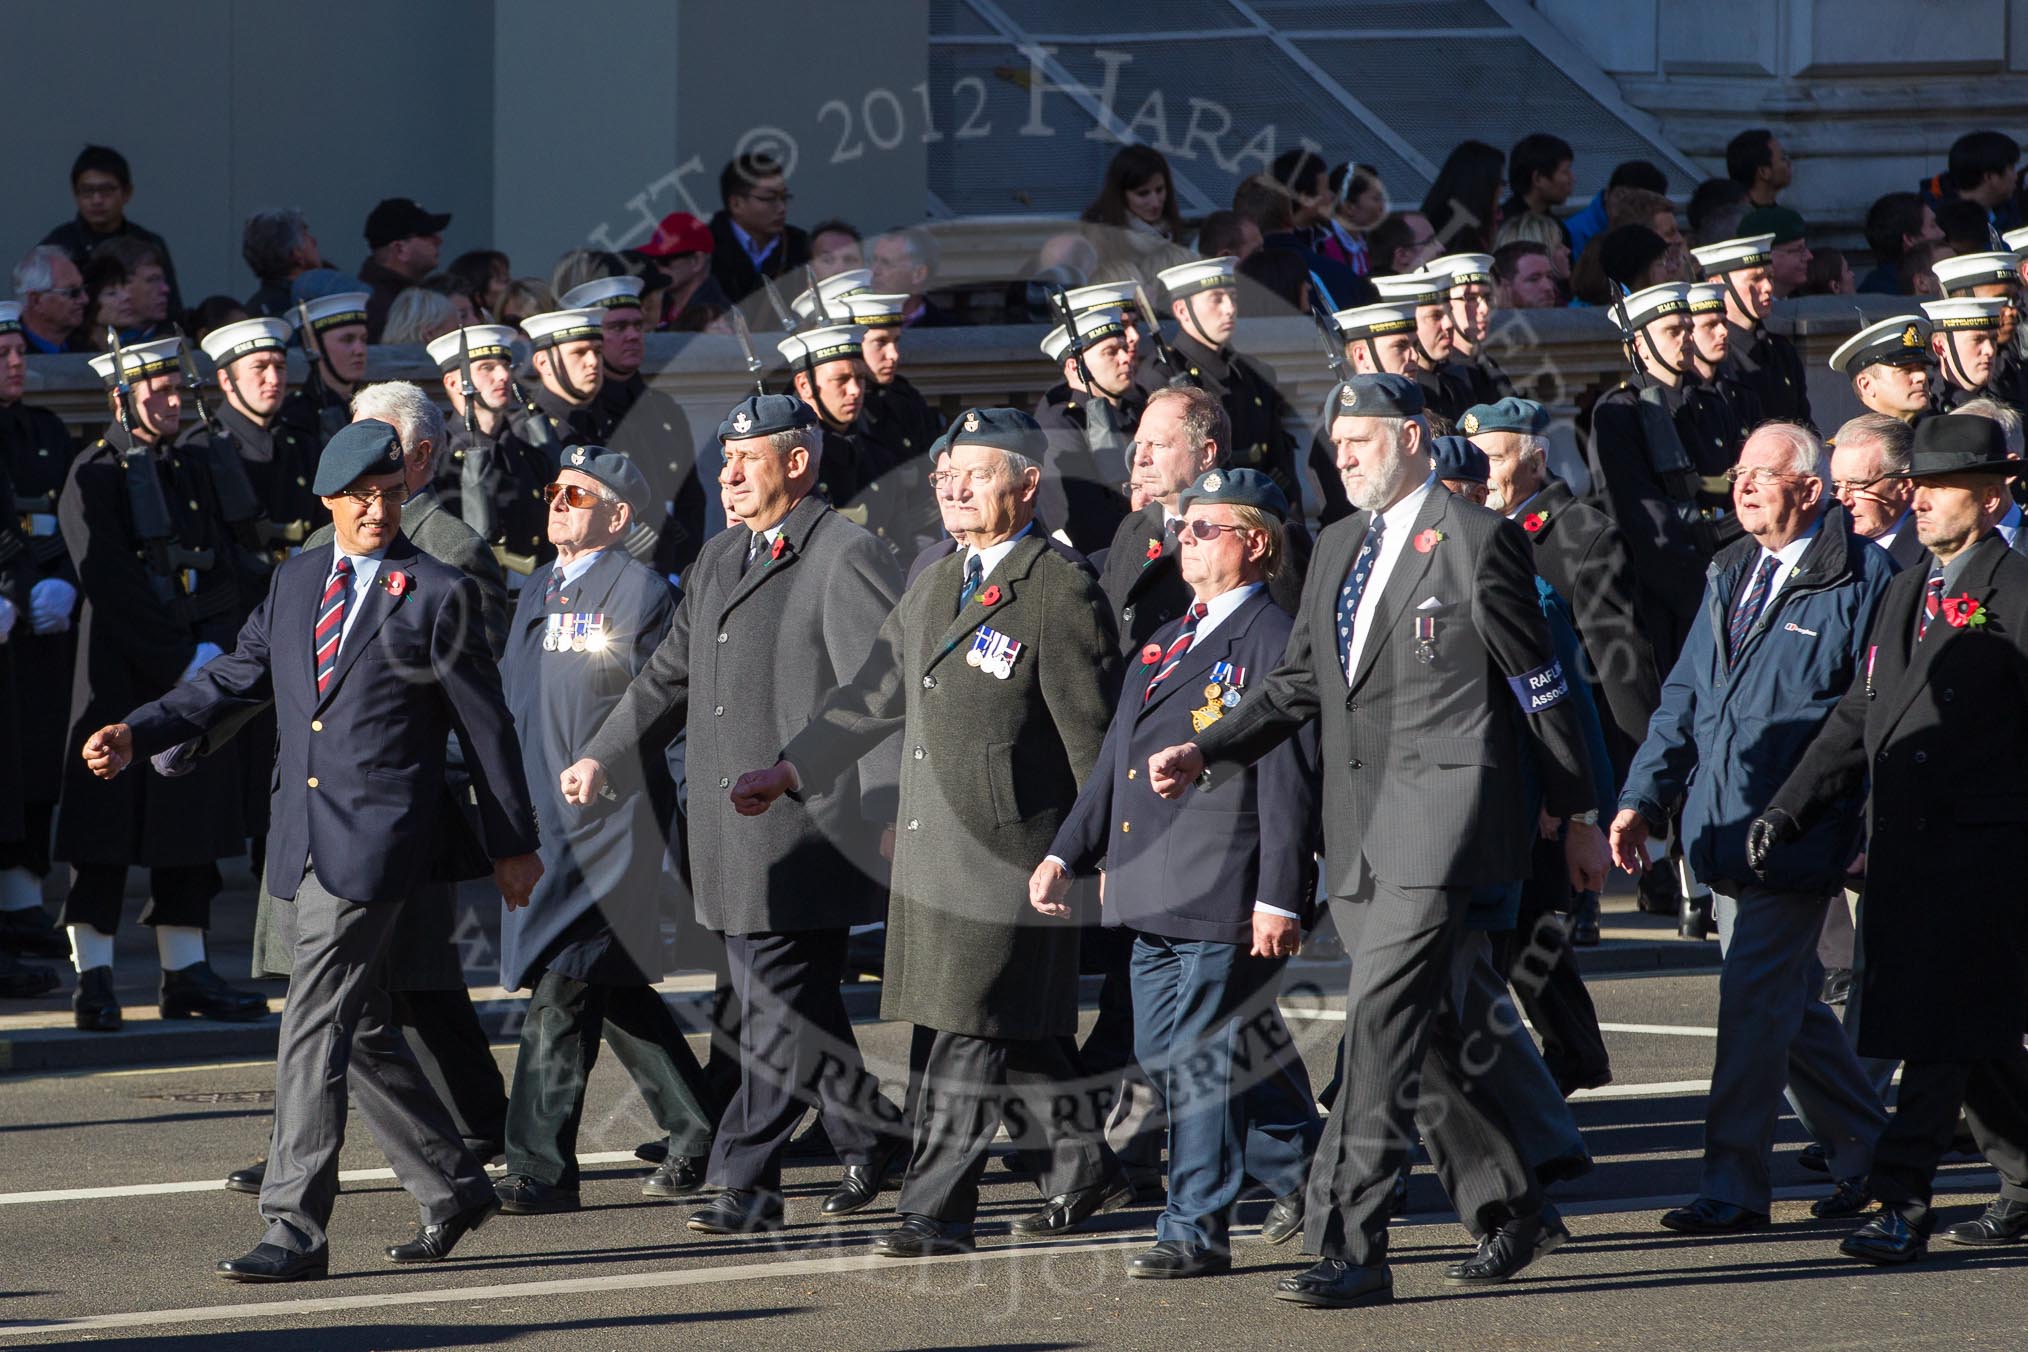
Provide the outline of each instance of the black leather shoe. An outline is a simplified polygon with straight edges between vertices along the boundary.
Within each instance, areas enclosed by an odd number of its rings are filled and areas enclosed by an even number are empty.
[[[1707,892],[1694,896],[1686,896],[1682,898],[1679,914],[1679,938],[1702,941],[1708,938],[1714,930],[1711,909],[1711,894]]]
[[[328,1252],[322,1251],[310,1254],[301,1254],[262,1242],[252,1250],[238,1257],[219,1261],[215,1266],[215,1273],[228,1280],[246,1283],[276,1283],[320,1279],[328,1276]]]
[[[159,1010],[163,1019],[201,1018],[229,1022],[248,1022],[264,1017],[270,1012],[266,996],[230,986],[203,961],[181,969],[163,972],[160,987]]]
[[[1281,1245],[1301,1230],[1306,1215],[1306,1201],[1305,1188],[1300,1188],[1276,1200],[1262,1223],[1259,1238],[1268,1245]]]
[[[667,1140],[655,1140],[642,1143],[634,1151],[635,1158],[645,1162],[658,1165],[664,1162],[668,1156]]]
[[[1014,1235],[1027,1237],[1068,1233],[1079,1228],[1093,1216],[1128,1205],[1133,1199],[1133,1187],[1120,1177],[1099,1184],[1049,1198],[1040,1210],[1014,1220],[1009,1227]]]
[[[964,1224],[940,1222],[926,1216],[905,1214],[899,1226],[876,1242],[874,1251],[882,1257],[913,1258],[974,1252],[975,1247],[972,1227]]]
[[[641,1191],[644,1196],[672,1200],[692,1199],[702,1194],[706,1186],[707,1156],[665,1158],[656,1170],[644,1180]]]
[[[62,984],[56,972],[48,968],[18,962],[11,953],[0,949],[0,997],[30,999],[55,991]]]
[[[1907,1264],[1927,1256],[1927,1235],[1910,1224],[1899,1212],[1883,1206],[1867,1223],[1840,1242],[1840,1251],[1848,1256],[1870,1264],[1885,1266]]]
[[[687,1228],[696,1233],[724,1235],[758,1233],[782,1229],[784,1223],[784,1204],[780,1194],[748,1189],[726,1189],[708,1204],[687,1219]]]
[[[1812,1215],[1821,1219],[1844,1219],[1855,1218],[1865,1213],[1874,1201],[1868,1192],[1865,1178],[1838,1180],[1831,1195],[1812,1204],[1810,1210]]]
[[[1576,895],[1571,916],[1569,941],[1573,947],[1589,948],[1598,946],[1602,940],[1600,901],[1597,893],[1588,891]]]
[[[1527,1229],[1516,1232],[1504,1229],[1492,1231],[1482,1238],[1473,1257],[1445,1268],[1445,1280],[1449,1285],[1470,1286],[1492,1285],[1506,1282],[1528,1266],[1538,1255],[1538,1242],[1544,1228],[1539,1221]]]
[[[1551,1204],[1545,1203],[1540,1214],[1540,1226],[1535,1239],[1536,1257],[1543,1257],[1553,1253],[1572,1240],[1572,1235],[1557,1209]]]
[[[74,1024],[81,1031],[106,1032],[118,1031],[122,1027],[123,1017],[113,985],[111,966],[99,966],[80,972],[73,996]]]
[[[1820,997],[1828,1005],[1844,1005],[1848,1003],[1855,981],[1855,973],[1850,968],[1834,968],[1826,970]]]
[[[1678,916],[1681,902],[1680,881],[1676,869],[1666,862],[1661,866],[1648,868],[1641,874],[1637,887],[1637,906],[1644,913],[1667,916]]]
[[[839,1217],[861,1211],[875,1201],[882,1190],[893,1182],[898,1172],[905,1167],[911,1147],[906,1140],[895,1139],[880,1148],[866,1165],[847,1165],[836,1187],[821,1206],[822,1215],[828,1218]]]
[[[39,905],[25,909],[0,911],[0,951],[11,951],[24,956],[57,959],[68,958],[71,954],[68,938],[51,920],[46,910]]]
[[[1280,1278],[1272,1292],[1276,1298],[1307,1306],[1327,1308],[1347,1308],[1390,1303],[1393,1298],[1391,1270],[1385,1266],[1358,1267],[1327,1257],[1308,1270]]]
[[[1955,1244],[1974,1246],[1995,1246],[2028,1241],[2028,1204],[1998,1198],[1977,1219],[1952,1226],[1945,1233],[1945,1238]]]
[[[1798,1152],[1796,1161],[1801,1167],[1817,1173],[1828,1175],[1830,1171],[1828,1149],[1819,1142],[1811,1142]]]
[[[579,1210],[581,1206],[579,1190],[542,1182],[526,1176],[508,1175],[495,1184],[495,1196],[503,1213],[520,1215],[561,1213]]]
[[[476,1230],[501,1209],[499,1199],[490,1196],[483,1201],[456,1214],[443,1223],[419,1226],[415,1240],[385,1248],[386,1257],[392,1262],[406,1264],[441,1261],[449,1256],[455,1246],[464,1235]]]
[[[261,1192],[264,1182],[267,1162],[264,1158],[247,1167],[233,1172],[226,1177],[224,1185],[226,1189],[257,1196]]]
[[[1693,1234],[1713,1234],[1742,1232],[1765,1227],[1769,1222],[1768,1214],[1748,1210],[1729,1203],[1699,1196],[1690,1204],[1665,1212],[1660,1219],[1661,1226],[1675,1231]]]
[[[1231,1258],[1228,1252],[1179,1241],[1159,1241],[1149,1249],[1131,1259],[1128,1266],[1128,1277],[1144,1279],[1176,1279],[1223,1274],[1231,1270]]]

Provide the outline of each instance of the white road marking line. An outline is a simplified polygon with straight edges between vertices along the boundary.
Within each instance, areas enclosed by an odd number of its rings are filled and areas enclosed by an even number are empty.
[[[1708,1079],[1697,1079],[1666,1082],[1610,1084],[1596,1088],[1575,1090],[1568,1096],[1572,1102],[1592,1099],[1627,1098],[1700,1094],[1709,1092],[1712,1082]]]
[[[0,1205],[71,1201],[215,1191],[226,1191],[220,1178],[202,1180],[19,1192],[0,1194]],[[352,1183],[393,1181],[395,1176],[391,1167],[340,1171],[339,1181]],[[577,1158],[580,1166],[630,1162],[641,1163],[632,1151],[610,1151],[579,1154]],[[489,1171],[496,1174],[504,1173],[504,1165],[488,1165]]]
[[[1718,1031],[1715,1027],[1676,1025],[1620,1023],[1600,1023],[1600,1031],[1632,1034],[1716,1038]],[[1329,1022],[1344,1022],[1345,1012],[1339,1009],[1283,1005],[1282,1012],[1286,1020]]]
[[[674,1288],[730,1282],[844,1274],[880,1270],[899,1272],[924,1265],[1011,1260],[1033,1255],[1096,1253],[1146,1243],[1152,1228],[1081,1242],[1048,1241],[992,1246],[971,1254],[898,1261],[871,1254],[808,1259],[794,1259],[519,1283],[498,1283],[421,1290],[151,1310],[0,1324],[0,1338],[172,1325],[257,1320],[444,1302],[466,1304],[494,1300]],[[1597,1216],[1662,1210],[1683,1202],[1681,1195],[1575,1202],[1559,1207],[1565,1216]],[[1981,1171],[1940,1177],[1938,1193],[1985,1192],[1997,1184],[1997,1173]],[[1775,1189],[1775,1201],[1815,1199],[1827,1190],[1823,1184]],[[1399,1218],[1397,1226],[1457,1226],[1450,1214],[1426,1213]],[[1586,1236],[1578,1233],[1573,1252],[1580,1250]]]

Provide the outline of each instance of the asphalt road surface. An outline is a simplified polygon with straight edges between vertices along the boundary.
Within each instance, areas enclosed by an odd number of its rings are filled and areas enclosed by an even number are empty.
[[[1835,1242],[1852,1224],[1812,1221],[1805,1206],[1827,1186],[1793,1162],[1802,1134],[1785,1118],[1777,1152],[1775,1226],[1749,1236],[1703,1241],[1659,1230],[1656,1215],[1693,1192],[1716,1000],[1715,973],[1602,978],[1592,983],[1614,1056],[1617,1083],[1581,1098],[1578,1114],[1600,1167],[1555,1191],[1576,1241],[1492,1293],[1451,1294],[1440,1271],[1468,1248],[1426,1166],[1416,1172],[1409,1218],[1394,1231],[1395,1305],[1356,1313],[1300,1309],[1268,1298],[1272,1281],[1305,1260],[1253,1238],[1266,1199],[1243,1206],[1230,1276],[1168,1283],[1127,1280],[1126,1260],[1152,1240],[1150,1210],[1114,1212],[1088,1234],[1017,1244],[1005,1224],[1034,1205],[1034,1187],[990,1168],[976,1256],[905,1264],[872,1256],[867,1244],[890,1220],[883,1212],[826,1225],[816,1209],[836,1169],[797,1169],[790,1175],[789,1229],[768,1239],[701,1238],[682,1227],[690,1205],[644,1199],[632,1146],[655,1135],[637,1096],[609,1056],[597,1068],[583,1126],[584,1210],[557,1217],[498,1217],[438,1266],[393,1269],[380,1248],[410,1235],[417,1213],[362,1130],[346,1145],[328,1281],[278,1287],[233,1286],[210,1275],[213,1261],[248,1249],[262,1231],[253,1200],[217,1185],[264,1146],[272,1065],[252,1063],[5,1078],[0,1090],[0,1347],[63,1344],[185,1349],[780,1348],[804,1352],[947,1347],[1054,1348],[1633,1348],[1699,1349],[2022,1348],[2028,1341],[2028,1245],[1986,1252],[1938,1244],[1927,1264],[1879,1272],[1840,1258]],[[1977,1214],[1996,1186],[1984,1164],[1960,1163],[1942,1181],[1945,1224]],[[1327,1005],[1292,1024],[1320,1083],[1338,1029]],[[876,1070],[894,1069],[906,1053],[905,1027],[871,1023],[859,1031]]]

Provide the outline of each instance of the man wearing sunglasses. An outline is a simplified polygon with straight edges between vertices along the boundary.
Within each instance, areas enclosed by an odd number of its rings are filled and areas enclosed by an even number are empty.
[[[558,779],[651,657],[670,626],[678,600],[662,575],[621,548],[637,514],[654,505],[648,479],[628,456],[605,448],[580,446],[568,450],[556,479],[546,486],[549,540],[558,556],[523,588],[511,627],[503,676],[541,829],[542,878],[525,909],[505,911],[501,923],[501,983],[506,989],[531,988],[515,1068],[505,1142],[508,1174],[496,1188],[504,1211],[521,1215],[578,1209],[577,1135],[586,1087],[604,1035],[668,1138],[666,1159],[643,1190],[650,1197],[684,1196],[701,1184],[719,1106],[679,1028],[651,984],[663,975],[658,898],[664,852],[657,805],[672,795],[662,746],[651,741],[613,766],[611,792],[581,808],[562,799]]]

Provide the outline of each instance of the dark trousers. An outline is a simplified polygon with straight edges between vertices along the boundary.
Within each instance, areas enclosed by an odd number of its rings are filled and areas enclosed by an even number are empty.
[[[1101,1098],[1076,1092],[1077,1069],[1059,1040],[979,1037],[936,1030],[924,1070],[912,1161],[895,1210],[968,1226],[976,1219],[979,1180],[998,1132],[1004,1123],[1014,1148],[1042,1164],[1039,1182],[1045,1196],[1053,1196],[1100,1184],[1119,1167],[1102,1139]]]
[[[723,1188],[780,1190],[783,1151],[806,1108],[815,1107],[842,1163],[866,1165],[885,1140],[900,1131],[900,1113],[880,1093],[877,1079],[866,1071],[840,994],[847,930],[839,929],[725,936],[732,984],[743,1012],[740,1028],[742,1078],[721,1119],[709,1167],[709,1177]]]
[[[222,888],[222,880],[215,862],[195,865],[150,868],[150,897],[140,913],[141,924],[209,928],[211,902]],[[109,936],[117,932],[123,907],[127,868],[116,865],[85,864],[71,866],[71,884],[57,923],[64,925],[88,925]]]
[[[1280,1197],[1303,1186],[1321,1128],[1305,1069],[1275,1002],[1284,960],[1253,957],[1245,945],[1173,939],[1144,934],[1134,940],[1131,963],[1138,1056],[1168,1115],[1168,1202],[1157,1226],[1157,1238],[1222,1249],[1228,1245],[1230,1213],[1250,1177]]]
[[[1103,1124],[1108,1142],[1130,1174],[1160,1179],[1165,1125],[1149,1077],[1137,1058],[1136,1003],[1132,971],[1136,936],[1124,928],[1095,926],[1085,930],[1084,945],[1087,961],[1095,956],[1102,978],[1093,1025],[1074,1058],[1086,1077],[1115,1077],[1118,1099]]]
[[[357,1109],[403,1186],[420,1203],[424,1224],[437,1224],[491,1196],[491,1185],[477,1159],[461,1144],[448,1114],[423,1077],[405,1041],[390,1025],[389,1000],[379,978],[398,907],[361,905],[332,895],[308,872],[281,923],[294,960],[279,1037],[273,1136],[259,1205],[269,1225],[264,1241],[301,1254],[325,1251],[327,1226],[338,1190],[338,1163],[349,1107]]]
[[[2028,1049],[2016,1048],[2005,1057],[1969,1062],[1904,1061],[1896,1111],[1876,1144],[1869,1183],[1872,1193],[1884,1206],[1900,1212],[1925,1234],[1931,1224],[1930,1207],[1935,1172],[1944,1154],[1951,1149],[1958,1112],[1962,1108],[1980,1150],[2002,1176],[2001,1198],[2028,1204]]]
[[[561,1188],[579,1186],[576,1146],[588,1078],[598,1059],[602,1035],[631,1077],[658,1126],[667,1133],[671,1159],[694,1158],[708,1153],[717,1117],[717,1102],[682,1031],[659,994],[648,986],[597,986],[546,970],[536,983],[525,1015],[506,1123],[507,1171]]]
[[[392,1022],[404,1037],[429,1083],[451,1114],[462,1140],[485,1160],[497,1152],[505,1136],[508,1102],[504,1079],[493,1056],[490,1040],[465,987],[451,989],[389,990]]]
[[[1568,908],[1571,899],[1560,842],[1537,841],[1532,859],[1533,875],[1524,885],[1515,927],[1504,943],[1505,953],[1495,958],[1506,971],[1524,1013],[1542,1041],[1542,1059],[1561,1086],[1597,1081],[1610,1075],[1610,1061],[1595,1008],[1568,943],[1568,929],[1553,913]]]
[[[1340,1100],[1326,1122],[1310,1175],[1304,1252],[1368,1267],[1385,1261],[1392,1187],[1416,1140],[1419,1104],[1436,1110],[1422,1113],[1422,1135],[1436,1170],[1461,1219],[1474,1234],[1533,1225],[1542,1200],[1496,1103],[1460,1066],[1464,1035],[1450,992],[1454,961],[1471,892],[1469,888],[1400,888],[1369,878],[1358,896],[1330,901],[1334,918],[1351,956]]]
[[[46,877],[51,867],[51,835],[55,803],[31,801],[23,805],[23,835],[20,841],[0,842],[0,870],[17,867],[25,868],[39,878]]]

